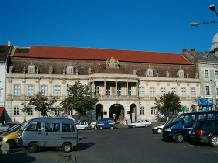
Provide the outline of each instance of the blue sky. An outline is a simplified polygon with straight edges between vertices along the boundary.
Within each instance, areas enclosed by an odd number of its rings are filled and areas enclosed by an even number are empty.
[[[208,8],[211,3],[218,7],[218,1],[212,0],[121,0],[0,0],[0,13],[1,17],[0,32],[0,44],[6,44],[9,39],[14,46],[26,46],[36,45],[49,46],[65,46],[80,47],[133,50],[163,52],[182,53],[182,48],[191,49],[195,49],[198,51],[209,51],[212,43],[212,39],[218,31],[218,24],[200,25],[198,28],[190,26],[190,22],[202,22],[218,20],[217,15]]]

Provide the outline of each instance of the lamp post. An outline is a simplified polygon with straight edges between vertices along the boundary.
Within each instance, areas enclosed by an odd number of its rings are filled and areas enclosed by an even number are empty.
[[[218,17],[218,11],[217,13],[216,8],[214,4],[210,4],[212,5],[209,5],[209,9],[214,12],[215,12],[215,13]]]

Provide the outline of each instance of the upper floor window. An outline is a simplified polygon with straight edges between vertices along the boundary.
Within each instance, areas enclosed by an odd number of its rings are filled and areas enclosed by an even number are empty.
[[[120,96],[121,94],[121,85],[119,83],[117,86],[117,95]]]
[[[154,87],[150,87],[150,97],[155,97],[156,96],[155,93],[155,88]]]
[[[183,87],[181,89],[181,97],[186,97],[186,89],[187,88]]]
[[[173,87],[171,89],[171,93],[172,91],[175,95],[176,93],[176,89],[177,88]]]
[[[28,73],[35,73],[35,65],[32,65],[32,64],[28,66]]]
[[[205,95],[210,95],[210,87],[209,86],[205,86]]]
[[[161,87],[161,96],[165,94],[166,94],[166,88],[165,87]]]
[[[218,70],[215,70],[215,78],[218,79]]]
[[[54,96],[61,96],[61,91],[60,88],[61,90],[60,86],[54,86]]]
[[[145,96],[145,92],[144,87],[139,87],[139,95],[140,97],[144,97]]]
[[[45,85],[41,85],[40,88],[40,93],[45,96],[47,96],[47,86]]]
[[[205,70],[205,78],[209,78],[209,71],[207,70]]]
[[[128,88],[128,95],[131,96],[132,94],[132,87],[129,83]]]
[[[32,85],[28,85],[27,88],[27,95],[29,96],[33,96],[34,94],[34,86]]]
[[[106,95],[110,95],[110,85],[106,85]]]
[[[148,69],[147,72],[147,76],[149,77],[153,77],[153,69]]]
[[[55,109],[54,114],[56,115],[54,116],[59,116],[60,114],[59,113],[59,109]]]
[[[67,74],[73,74],[74,73],[73,70],[74,69],[73,66],[67,66]]]
[[[196,91],[195,87],[191,87],[191,97],[196,97]]]
[[[179,70],[178,72],[178,76],[181,78],[184,78],[184,70]]]
[[[14,95],[16,96],[20,96],[20,89],[21,91],[20,85],[15,84],[14,87]]]
[[[94,90],[95,95],[99,95],[100,87],[101,86],[95,85],[95,92]]]

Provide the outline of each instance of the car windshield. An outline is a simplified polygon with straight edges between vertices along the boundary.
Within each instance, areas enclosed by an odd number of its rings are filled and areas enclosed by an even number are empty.
[[[176,122],[180,122],[184,117],[184,115],[180,115],[174,119],[171,119],[171,122],[167,122],[169,123]]]

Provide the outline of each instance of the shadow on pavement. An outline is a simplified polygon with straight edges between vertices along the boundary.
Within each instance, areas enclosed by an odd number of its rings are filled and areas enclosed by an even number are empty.
[[[27,156],[27,154],[25,153],[20,153],[12,152],[14,153],[4,154],[0,157],[0,162],[3,163],[14,163],[12,162],[19,163],[30,163],[35,161],[36,159],[35,157]]]

